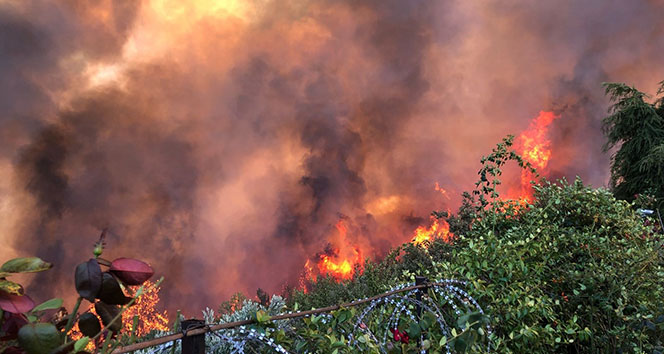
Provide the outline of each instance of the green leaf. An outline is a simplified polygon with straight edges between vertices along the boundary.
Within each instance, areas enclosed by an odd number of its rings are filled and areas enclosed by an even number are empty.
[[[86,336],[84,336],[75,342],[74,347],[74,352],[78,352],[82,350],[86,347],[90,340],[90,338]]]
[[[63,304],[63,299],[59,298],[53,298],[42,303],[34,308],[33,308],[32,312],[42,311],[61,308]]]
[[[256,312],[256,318],[257,322],[261,323],[265,323],[270,321],[271,317],[267,314],[267,312],[263,310],[260,310]]]
[[[37,323],[35,324],[27,324],[20,329],[18,333],[18,340],[21,347],[29,354],[42,354],[49,353],[61,345],[61,337],[60,333],[54,325],[50,323]]]
[[[420,326],[416,323],[411,323],[408,330],[408,333],[411,338],[415,338],[419,337],[421,333]]]
[[[442,346],[441,347],[445,345],[446,343],[447,345],[447,337],[443,336],[444,337],[440,338],[440,342],[438,342],[438,345]]]
[[[16,295],[23,295],[24,292],[22,287],[20,284],[12,282],[13,281],[4,280],[0,280],[0,290],[2,290],[8,293]]]
[[[0,268],[0,272],[11,273],[40,272],[51,268],[53,265],[44,261],[37,257],[27,257],[23,258],[17,258],[10,260],[3,264]]]
[[[423,340],[421,345],[422,349],[427,350],[431,347],[431,342],[427,339],[428,340]]]

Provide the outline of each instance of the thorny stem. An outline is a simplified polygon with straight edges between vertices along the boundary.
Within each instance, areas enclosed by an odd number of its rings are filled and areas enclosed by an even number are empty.
[[[83,298],[79,296],[76,302],[72,312],[69,317],[64,331],[65,337],[65,343],[66,345],[69,340],[68,334],[73,326],[73,323],[83,299]]]

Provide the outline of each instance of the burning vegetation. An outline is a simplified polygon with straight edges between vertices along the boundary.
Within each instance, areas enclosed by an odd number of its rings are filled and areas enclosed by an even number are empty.
[[[161,288],[150,281],[146,281],[143,286],[143,291],[142,295],[138,297],[134,304],[127,309],[122,315],[122,329],[118,335],[126,335],[130,336],[141,337],[153,331],[158,331],[167,332],[170,330],[167,310],[162,312],[157,309],[159,302],[159,293]],[[73,340],[78,340],[84,336],[80,331],[77,323],[72,328],[70,335]],[[95,306],[91,305],[87,311],[98,317]],[[88,351],[94,349],[94,343],[90,342],[87,347]],[[129,287],[133,293],[138,290],[139,286]]]

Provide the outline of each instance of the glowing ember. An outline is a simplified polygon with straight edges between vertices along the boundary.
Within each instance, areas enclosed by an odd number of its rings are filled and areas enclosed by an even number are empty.
[[[414,232],[414,236],[411,242],[415,244],[422,244],[423,242],[432,240],[435,238],[442,238],[446,242],[450,242],[454,236],[449,230],[449,225],[446,221],[442,219],[432,218],[433,222],[428,228],[421,226],[417,228]]]
[[[138,316],[138,324],[134,332],[137,337],[143,336],[154,330],[163,331],[169,331],[167,314],[166,310],[162,313],[158,312],[155,307],[159,301],[159,295],[160,287],[156,287],[154,283],[147,281],[144,285],[144,293],[137,299],[135,303],[122,314],[123,326],[122,333],[131,334],[133,329],[133,320],[134,316]],[[76,323],[71,330],[70,335],[73,340],[78,340],[83,336]],[[93,304],[87,311],[97,315]],[[94,343],[89,343],[86,349],[90,350],[94,350]],[[134,292],[140,287],[130,287]]]
[[[138,316],[138,324],[136,331],[136,336],[142,336],[154,330],[165,331],[169,331],[167,312],[160,313],[155,309],[159,301],[159,295],[160,287],[156,287],[153,282],[147,281],[144,285],[144,294],[138,298],[134,305],[128,308],[123,314],[124,332],[131,333],[133,320],[134,316]]]
[[[548,164],[551,154],[550,142],[548,138],[548,129],[550,124],[556,119],[560,117],[552,112],[540,111],[539,115],[530,124],[527,130],[520,134],[517,143],[520,149],[520,153],[526,161],[530,162],[539,172],[543,172]],[[530,188],[530,182],[534,177],[531,172],[523,170],[521,176],[521,195],[519,199],[524,200],[529,200],[532,196],[532,188]]]
[[[441,187],[440,188],[438,181],[437,183],[436,181],[434,190],[440,192],[442,196],[448,200],[450,199],[450,198],[446,190]]]
[[[350,246],[347,239],[347,228],[342,219],[335,226],[338,232],[338,238],[336,244],[340,246],[336,248],[329,247],[326,251],[318,256],[319,258],[317,266],[320,275],[329,275],[338,280],[349,279],[353,276],[353,270],[356,264],[361,265],[363,259],[359,248],[355,246]]]

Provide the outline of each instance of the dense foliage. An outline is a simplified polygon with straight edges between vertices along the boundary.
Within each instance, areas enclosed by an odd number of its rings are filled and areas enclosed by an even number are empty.
[[[324,277],[312,283],[307,292],[296,292],[290,300],[308,307],[321,306],[375,294],[398,282],[412,279],[416,275],[463,279],[471,281],[470,293],[484,307],[494,329],[491,339],[493,349],[500,352],[653,352],[662,352],[664,335],[664,274],[661,229],[656,220],[641,216],[635,210],[639,205],[616,199],[609,190],[590,188],[577,179],[573,184],[563,180],[555,184],[544,181],[535,188],[533,203],[527,205],[501,200],[492,186],[498,185],[481,175],[483,183],[477,184],[490,189],[464,194],[465,200],[458,213],[448,218],[458,235],[451,244],[436,239],[424,248],[407,243],[378,263],[368,262],[363,272],[350,281],[340,284]],[[511,146],[511,140],[505,139],[503,148],[495,149],[492,157],[510,158],[504,147]],[[497,178],[501,172],[493,171],[490,178]]]
[[[603,120],[603,128],[608,140],[605,146],[606,151],[617,148],[612,156],[611,171],[611,185],[615,194],[619,199],[632,200],[644,193],[655,196],[659,210],[664,206],[664,97],[660,97],[652,103],[646,102],[647,95],[633,87],[620,83],[606,83],[605,88],[607,94],[614,103],[610,110],[610,115]],[[664,82],[662,82],[658,94],[664,93]]]
[[[558,185],[548,183],[536,188],[536,201],[529,207],[509,206],[497,212],[497,218],[476,219],[468,233],[458,236],[440,270],[442,274],[471,279],[474,286],[472,293],[485,308],[495,329],[494,344],[499,351],[574,352],[609,352],[617,348],[628,352],[660,350],[664,326],[664,308],[660,300],[664,291],[664,269],[662,265],[661,235],[633,211],[632,205],[615,199],[608,190],[587,188],[578,180],[571,185],[563,181]]]

